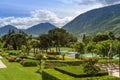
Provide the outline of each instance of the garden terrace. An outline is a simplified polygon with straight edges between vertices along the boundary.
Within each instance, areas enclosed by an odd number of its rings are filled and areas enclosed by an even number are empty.
[[[42,80],[119,80],[119,78],[111,76],[106,76],[108,75],[103,76],[91,77],[87,77],[79,78],[68,75],[54,69],[47,69],[43,71],[42,74]],[[75,70],[75,69],[74,68],[74,70]]]
[[[53,68],[63,66],[78,66],[82,64],[84,62],[81,60],[46,60],[45,63],[44,67],[45,66],[44,68]]]
[[[84,73],[84,68],[81,66],[68,66],[66,67],[58,67],[54,69],[58,71],[59,71],[65,74],[67,74],[74,77],[79,77],[80,78],[85,77],[98,76],[103,76],[108,75],[108,72],[102,71],[100,71],[94,75],[92,74],[88,74]]]

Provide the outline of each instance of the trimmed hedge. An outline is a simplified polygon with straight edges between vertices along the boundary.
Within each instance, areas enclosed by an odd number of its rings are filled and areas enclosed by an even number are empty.
[[[72,61],[74,60],[70,61],[72,60],[67,61],[69,60],[46,60],[45,63],[45,67],[43,68],[52,68],[64,66],[78,66],[82,64],[84,62],[82,60],[78,60]]]
[[[62,73],[53,69],[47,69],[43,71],[42,72],[42,80],[120,80],[120,78],[115,77],[111,76],[105,76],[95,77],[91,77],[77,78],[73,77]]]
[[[90,77],[94,75],[92,74],[80,73],[79,74],[77,73],[70,72],[65,70],[61,68],[53,68],[56,70],[68,75],[75,77],[80,77],[78,78],[86,77]],[[99,72],[93,76],[103,76],[108,75],[108,72],[102,71]],[[67,69],[67,68],[66,67],[66,69]],[[74,69],[75,69],[75,68],[74,67]]]
[[[42,72],[42,80],[74,80],[74,77],[72,77],[68,75],[62,73],[53,69],[48,69],[43,71]]]
[[[60,52],[47,52],[48,57],[50,55],[60,55]]]
[[[33,60],[28,60],[24,61],[22,65],[26,67],[35,66],[37,66],[37,62]]]

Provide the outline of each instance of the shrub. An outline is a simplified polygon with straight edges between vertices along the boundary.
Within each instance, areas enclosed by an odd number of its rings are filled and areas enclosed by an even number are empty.
[[[79,77],[80,78],[85,77],[98,76],[103,76],[108,75],[108,72],[102,71],[100,71],[94,75],[91,73],[92,74],[88,74],[83,71],[83,67],[81,66],[69,66],[65,67],[59,67],[53,68],[56,70],[68,75],[75,77]]]
[[[14,56],[18,55],[18,52],[16,51],[11,51],[10,50],[9,55],[16,55]]]
[[[60,52],[47,52],[47,55],[60,55]]]
[[[27,56],[20,56],[20,58],[25,59],[27,59]]]
[[[18,57],[18,59],[17,57],[15,61],[17,62],[20,62],[22,59]]]
[[[93,74],[93,75],[97,74],[97,72],[101,69],[98,67],[94,65],[98,62],[98,58],[96,57],[91,57],[93,58],[88,58],[83,61],[85,62],[83,66],[84,66],[84,72],[88,74]]]
[[[75,61],[71,60],[73,61],[69,60],[70,61],[62,60],[46,60],[45,65],[44,69],[45,68],[51,68],[65,66],[78,66],[82,64],[84,62],[81,60],[77,60]]]
[[[59,60],[61,59],[57,56],[48,56],[47,59],[52,60]]]
[[[9,63],[10,62],[14,62],[15,60],[15,58],[8,58]]]
[[[111,76],[104,76],[90,77],[76,78],[77,77],[70,76],[66,74],[64,74],[60,72],[53,69],[47,69],[43,71],[42,74],[42,80],[120,80],[120,78],[115,77]]]
[[[20,62],[20,64],[22,64],[23,65],[25,61],[25,60],[22,59]]]
[[[37,62],[33,60],[27,60],[23,62],[23,66],[28,67],[33,66],[37,66]]]

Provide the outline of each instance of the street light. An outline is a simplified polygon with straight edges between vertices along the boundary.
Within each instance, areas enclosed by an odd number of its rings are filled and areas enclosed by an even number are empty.
[[[111,42],[108,54],[108,66],[110,62],[110,54],[112,54],[112,44]],[[110,75],[112,75],[112,69],[110,65],[109,68],[111,71],[110,70]]]

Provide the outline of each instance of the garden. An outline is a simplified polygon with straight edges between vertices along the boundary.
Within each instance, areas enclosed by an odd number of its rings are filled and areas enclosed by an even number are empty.
[[[119,80],[119,78],[109,74],[108,68],[113,67],[110,69],[115,68],[112,70],[118,70],[119,59],[120,45],[119,38],[115,37],[111,32],[100,33],[95,35],[96,36],[87,36],[83,35],[81,42],[77,40],[77,37],[70,33],[69,33],[63,29],[53,29],[48,32],[48,34],[43,34],[36,38],[33,37],[28,35],[23,32],[13,32],[11,31],[6,35],[0,38],[0,55],[3,57],[2,62],[8,67],[6,68],[0,68],[0,79],[3,80]],[[91,53],[91,56],[83,56],[89,53]],[[114,56],[118,56],[115,59]],[[72,56],[69,55],[73,54],[72,55]]]

